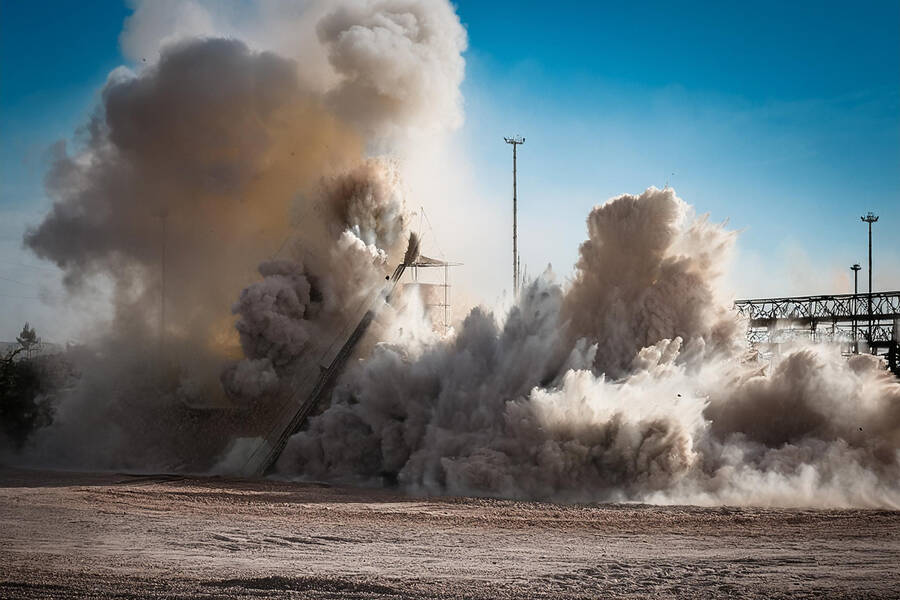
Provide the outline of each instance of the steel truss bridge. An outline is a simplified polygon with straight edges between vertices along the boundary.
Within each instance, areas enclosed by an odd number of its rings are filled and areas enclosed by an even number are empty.
[[[855,294],[804,296],[739,300],[734,303],[739,314],[748,320],[748,341],[753,345],[776,344],[801,337],[815,341],[831,341],[843,343],[845,353],[868,352],[886,355],[891,369],[900,376],[900,349],[900,291]]]

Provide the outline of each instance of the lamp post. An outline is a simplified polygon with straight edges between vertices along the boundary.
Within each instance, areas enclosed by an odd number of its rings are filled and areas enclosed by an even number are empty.
[[[861,217],[861,221],[868,223],[868,340],[870,348],[874,351],[872,335],[873,324],[872,313],[872,224],[878,221],[879,217],[875,215],[870,211],[866,215]]]
[[[517,159],[517,146],[525,143],[524,137],[518,136],[504,137],[505,142],[512,145],[513,149],[513,266],[513,290],[514,298],[517,296],[519,283],[519,264],[517,248],[517,167],[516,163]]]
[[[857,326],[858,304],[858,273],[861,267],[857,262],[850,267],[854,274],[854,289],[853,304],[852,337],[853,341],[852,350],[854,354],[858,354]]]

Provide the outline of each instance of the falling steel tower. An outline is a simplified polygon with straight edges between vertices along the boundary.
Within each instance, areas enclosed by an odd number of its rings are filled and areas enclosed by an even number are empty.
[[[872,334],[873,321],[872,316],[872,224],[878,221],[879,217],[868,211],[867,215],[861,217],[861,221],[868,223],[868,313],[869,317],[868,324],[868,340],[871,347],[873,339]]]
[[[514,295],[517,295],[519,283],[519,267],[517,247],[517,171],[516,167],[517,153],[517,146],[525,142],[524,137],[517,136],[503,138],[505,142],[513,146],[513,287]]]

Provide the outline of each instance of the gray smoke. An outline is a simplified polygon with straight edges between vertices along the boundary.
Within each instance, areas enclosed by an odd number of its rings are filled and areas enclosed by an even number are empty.
[[[213,1],[139,2],[122,38],[126,52],[149,61],[142,70],[111,72],[98,108],[74,150],[61,147],[46,183],[55,207],[24,239],[30,250],[62,267],[72,295],[105,289],[115,312],[99,320],[78,366],[83,378],[60,398],[54,424],[37,435],[25,458],[57,465],[144,470],[237,470],[284,410],[291,395],[316,377],[322,362],[378,297],[386,274],[404,258],[409,232],[403,190],[394,162],[369,154],[459,124],[466,37],[451,5],[444,0],[312,1],[301,3],[247,3],[249,13],[232,18]],[[736,234],[695,214],[672,190],[650,189],[638,196],[619,196],[592,210],[572,283],[558,284],[549,271],[528,286],[504,315],[477,307],[446,337],[435,336],[416,299],[385,308],[333,393],[331,405],[291,440],[277,468],[286,476],[380,485],[387,480],[413,491],[575,501],[630,500],[654,502],[900,507],[900,386],[869,356],[845,360],[834,346],[789,346],[768,360],[746,352],[740,323],[719,287]],[[158,336],[163,246],[166,254],[166,326]]]
[[[407,235],[404,203],[394,171],[385,162],[369,160],[348,173],[324,181],[320,187],[318,204],[332,225],[331,232],[307,230],[296,241],[294,260],[267,260],[258,267],[263,279],[245,288],[231,311],[239,316],[236,325],[245,359],[224,372],[223,383],[233,397],[253,400],[265,395],[271,388],[255,394],[259,381],[269,382],[295,370],[298,360],[314,361],[325,348],[323,340],[332,343],[338,339],[342,330],[359,318],[360,307],[367,308],[372,296],[383,284],[385,273],[400,260]],[[289,395],[292,389],[281,389],[283,395]]]
[[[259,434],[296,374],[301,355],[311,364],[363,303],[375,295],[407,245],[403,187],[391,159],[367,156],[367,149],[386,149],[405,132],[448,125],[445,107],[458,105],[465,35],[451,6],[445,2],[346,2],[311,2],[301,10],[258,5],[254,31],[244,32],[215,15],[216,3],[184,2],[176,12],[189,18],[173,22],[164,16],[172,3],[138,3],[122,40],[127,52],[140,47],[149,60],[137,73],[123,67],[111,72],[96,110],[74,150],[60,145],[46,187],[55,202],[50,213],[24,236],[25,247],[62,268],[71,295],[107,295],[113,307],[112,314],[92,315],[84,336],[90,348],[78,365],[83,380],[62,396],[54,425],[36,437],[27,459],[85,467],[161,469],[205,469],[233,437]],[[259,44],[261,30],[278,31],[286,23],[309,36],[297,43]],[[160,326],[164,294],[165,326]]]
[[[328,99],[337,111],[372,135],[390,135],[397,126],[431,132],[447,127],[454,128],[462,122],[462,97],[459,89],[464,73],[464,61],[461,54],[466,48],[466,36],[452,7],[442,0],[382,0],[378,2],[344,4],[318,23],[317,33],[327,52],[329,61],[341,78],[340,84],[328,93]],[[401,122],[395,117],[397,113],[405,116]]]
[[[587,220],[588,238],[581,246],[573,283],[566,293],[565,311],[573,337],[589,339],[598,346],[594,367],[614,377],[625,372],[634,356],[640,349],[664,339],[681,338],[688,349],[702,347],[706,353],[733,349],[738,337],[738,323],[731,311],[716,295],[717,285],[735,239],[734,234],[702,218],[694,219],[691,209],[670,190],[651,189],[638,197],[629,195],[621,196],[592,211]]]
[[[121,39],[123,50],[136,62],[155,56],[173,43],[196,38],[223,37],[244,40],[253,50],[268,51],[297,60],[301,67],[298,73],[303,87],[322,97],[330,110],[362,132],[368,143],[388,151],[406,136],[430,135],[458,127],[463,121],[462,98],[459,88],[464,76],[467,37],[452,4],[444,0],[313,0],[291,1],[248,0],[239,6],[228,6],[218,0],[135,0],[135,13],[127,20]]]
[[[900,385],[870,357],[841,358],[838,348],[824,346],[792,347],[767,362],[745,352],[737,320],[715,292],[734,234],[695,216],[673,191],[651,189],[639,196],[621,196],[595,208],[588,219],[589,239],[582,245],[576,276],[568,289],[554,283],[548,273],[528,286],[502,324],[482,308],[467,315],[456,336],[421,350],[401,343],[378,345],[369,358],[349,371],[335,393],[332,406],[292,439],[278,467],[285,474],[370,484],[392,481],[415,491],[571,501],[632,500],[654,502],[753,504],[793,506],[900,506]]]

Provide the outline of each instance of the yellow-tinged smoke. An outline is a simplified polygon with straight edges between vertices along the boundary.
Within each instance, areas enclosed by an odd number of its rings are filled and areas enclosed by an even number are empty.
[[[182,406],[212,405],[236,407],[247,393],[274,383],[274,364],[284,366],[310,339],[325,333],[383,281],[386,262],[401,259],[407,233],[402,184],[390,158],[371,158],[372,151],[386,151],[409,131],[446,127],[458,123],[465,33],[448,2],[399,0],[374,3],[311,2],[277,11],[259,4],[255,31],[223,26],[219,32],[192,30],[216,4],[179,4],[194,17],[170,23],[176,30],[157,29],[168,9],[155,2],[139,3],[122,39],[127,50],[143,43],[150,61],[137,73],[121,68],[111,73],[80,144],[70,151],[60,144],[46,184],[55,204],[43,221],[26,232],[24,242],[35,254],[60,266],[71,294],[91,294],[98,286],[111,288],[113,313],[93,320],[81,384],[69,394],[37,453],[50,459],[115,467],[125,461],[151,468],[203,467],[248,419],[246,415],[218,417],[214,427],[200,424]],[[276,323],[302,316],[319,318],[317,329],[302,323],[282,340]],[[87,441],[91,418],[115,423],[109,436]],[[306,37],[292,41],[284,33],[287,25]],[[194,449],[186,441],[193,437],[207,440]],[[240,348],[248,360],[232,366]]]

